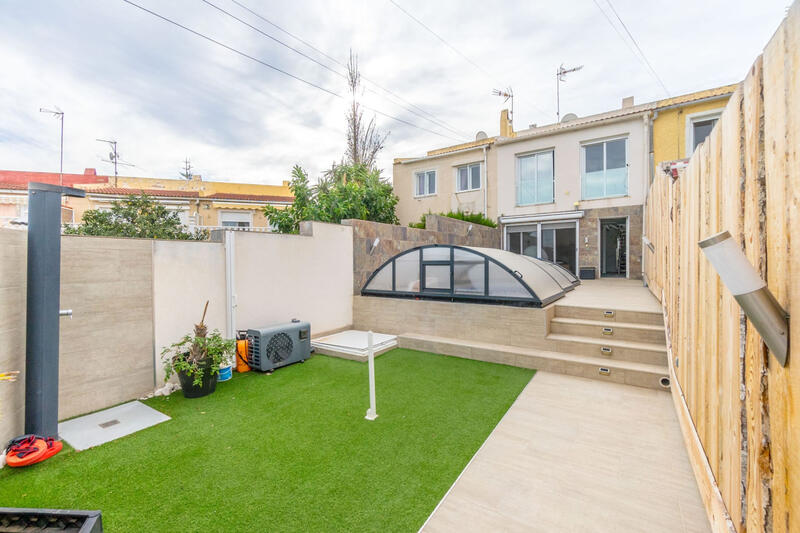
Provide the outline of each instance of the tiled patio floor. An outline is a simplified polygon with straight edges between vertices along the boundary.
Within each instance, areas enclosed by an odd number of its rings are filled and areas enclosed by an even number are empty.
[[[669,393],[569,376],[538,372],[527,386],[423,527],[425,532],[464,531],[618,532],[683,533],[711,531],[684,447],[680,430]]]
[[[662,309],[660,304],[641,280],[636,280],[617,278],[604,278],[595,280],[582,280],[581,284],[563,298],[557,301],[557,305],[606,308],[625,310],[661,313]]]

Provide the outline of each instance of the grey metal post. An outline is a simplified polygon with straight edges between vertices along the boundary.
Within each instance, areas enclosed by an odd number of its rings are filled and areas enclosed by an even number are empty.
[[[86,196],[82,190],[42,183],[29,183],[28,206],[27,291],[26,374],[25,432],[56,437],[58,430],[58,406],[60,271],[61,195],[80,197]]]

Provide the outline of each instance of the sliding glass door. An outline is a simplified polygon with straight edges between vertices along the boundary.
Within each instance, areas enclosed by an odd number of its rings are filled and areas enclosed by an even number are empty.
[[[553,262],[577,274],[577,243],[578,221],[571,222],[543,223],[538,223],[521,226],[513,226],[507,227],[507,249],[516,253],[538,258]]]

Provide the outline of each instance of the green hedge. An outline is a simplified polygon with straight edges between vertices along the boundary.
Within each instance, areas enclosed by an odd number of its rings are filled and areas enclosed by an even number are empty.
[[[485,217],[480,213],[475,213],[459,211],[455,212],[451,211],[447,213],[439,213],[440,216],[456,219],[475,224],[496,228],[497,224],[493,221]],[[426,215],[422,215],[419,222],[415,223],[409,223],[409,227],[420,229],[426,229]]]

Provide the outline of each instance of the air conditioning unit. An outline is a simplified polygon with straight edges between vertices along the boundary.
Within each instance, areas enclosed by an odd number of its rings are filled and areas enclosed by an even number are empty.
[[[310,334],[310,323],[294,320],[288,324],[277,325],[259,329],[247,329],[248,351],[248,364],[251,368],[262,371],[271,371],[277,368],[308,359],[311,353]]]

